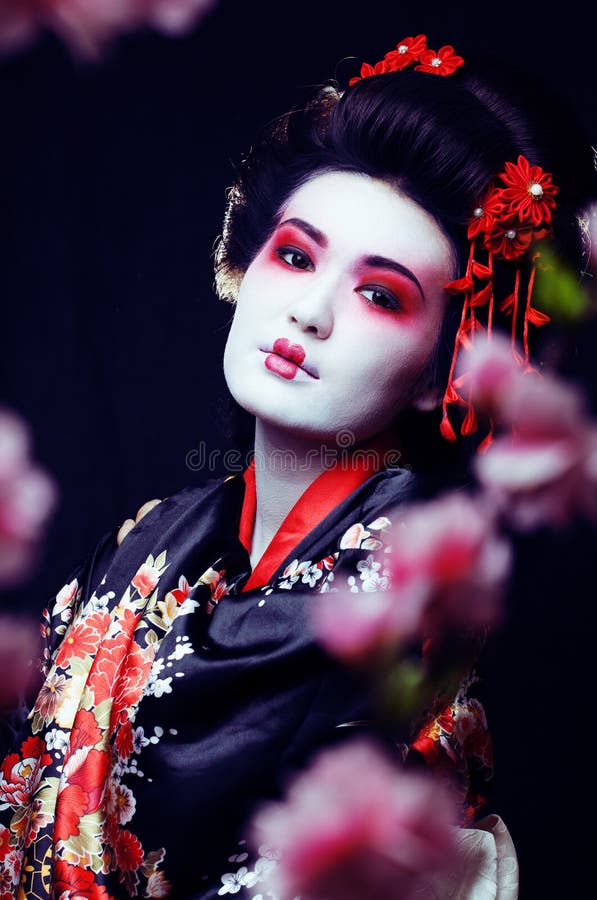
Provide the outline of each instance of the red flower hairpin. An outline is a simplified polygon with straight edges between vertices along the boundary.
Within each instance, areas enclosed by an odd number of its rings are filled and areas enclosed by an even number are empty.
[[[459,67],[463,65],[464,60],[454,52],[454,48],[450,45],[443,46],[437,52],[427,48],[427,40],[426,35],[421,34],[398,41],[396,47],[386,53],[383,58],[374,65],[364,62],[361,66],[360,75],[350,79],[349,86],[367,77],[402,70],[413,64],[416,70],[444,76],[452,74]]]
[[[533,250],[534,244],[552,235],[551,221],[558,187],[553,184],[551,174],[545,172],[538,166],[531,166],[525,156],[520,155],[516,164],[508,162],[473,213],[467,232],[470,243],[469,259],[465,276],[444,286],[451,294],[464,294],[462,317],[456,338],[448,382],[442,405],[443,415],[440,427],[442,434],[449,440],[456,440],[456,435],[448,414],[448,406],[454,404],[468,408],[460,429],[461,435],[473,434],[477,426],[475,411],[470,402],[465,400],[460,392],[466,379],[466,372],[455,379],[456,362],[460,348],[470,346],[476,334],[482,331],[489,339],[492,333],[495,303],[493,283],[493,263],[495,259],[515,263],[513,290],[499,303],[499,311],[511,318],[511,340],[513,357],[528,370],[532,370],[528,342],[529,324],[540,326],[550,321],[549,316],[533,307],[531,302],[536,270],[541,253]],[[532,267],[528,279],[524,310],[521,316],[519,300],[523,260],[530,251]],[[522,327],[523,358],[515,351],[518,327]],[[491,442],[491,432],[478,449],[485,450]],[[486,314],[482,323],[479,314],[484,307]],[[479,250],[484,251],[484,261],[478,260]]]

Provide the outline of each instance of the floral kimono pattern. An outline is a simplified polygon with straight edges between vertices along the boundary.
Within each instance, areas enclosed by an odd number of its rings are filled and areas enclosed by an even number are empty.
[[[344,723],[366,719],[369,704],[363,686],[316,647],[306,628],[306,608],[322,592],[336,589],[338,576],[356,593],[388,589],[391,520],[385,512],[416,493],[417,482],[413,474],[394,469],[373,476],[308,534],[265,587],[241,592],[250,570],[248,555],[236,537],[243,494],[242,478],[182,490],[155,507],[118,546],[111,530],[44,610],[40,690],[16,741],[0,768],[0,900],[16,897],[104,900],[134,897],[210,898],[246,890],[258,900],[258,885],[275,861],[275,849],[260,847],[258,859],[250,859],[242,838],[243,826],[258,800],[278,793],[286,777]],[[458,775],[463,786],[463,809],[472,815],[478,804],[469,773],[490,770],[490,748],[482,706],[462,692],[447,709],[422,721],[411,745],[429,765]]]

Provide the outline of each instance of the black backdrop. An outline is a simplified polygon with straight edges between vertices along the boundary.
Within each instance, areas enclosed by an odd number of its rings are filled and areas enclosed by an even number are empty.
[[[214,298],[211,256],[234,166],[264,124],[303,97],[306,87],[334,74],[356,74],[358,63],[336,65],[347,56],[374,62],[402,36],[425,31],[432,47],[450,42],[466,56],[466,49],[505,56],[539,74],[572,103],[596,144],[594,44],[582,0],[565,3],[555,17],[536,4],[416,3],[324,0],[289,3],[217,0],[211,11],[186,38],[169,38],[149,31],[123,37],[98,65],[76,62],[56,37],[47,34],[30,49],[0,62],[0,304],[0,400],[19,412],[32,426],[35,457],[53,474],[61,490],[61,503],[51,523],[41,562],[22,588],[4,592],[4,607],[37,611],[102,533],[135,512],[146,499],[162,496],[221,471],[221,458],[211,470],[188,467],[193,450],[216,451],[226,446],[218,422],[224,387],[220,363],[231,309]],[[498,756],[497,805],[509,824],[521,853],[524,897],[572,897],[588,871],[588,813],[585,788],[592,780],[588,694],[590,622],[587,611],[591,592],[583,583],[591,577],[588,537],[574,534],[555,544],[528,542],[530,599],[514,609],[489,658],[492,670],[490,704]],[[546,557],[568,560],[570,571],[554,591],[551,570],[542,568]]]

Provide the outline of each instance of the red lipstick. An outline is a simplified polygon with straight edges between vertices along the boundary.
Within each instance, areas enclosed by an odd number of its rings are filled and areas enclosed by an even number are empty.
[[[265,357],[265,366],[271,371],[289,380],[293,380],[300,370],[306,355],[304,348],[299,344],[292,344],[287,338],[279,338],[274,341],[272,351]]]

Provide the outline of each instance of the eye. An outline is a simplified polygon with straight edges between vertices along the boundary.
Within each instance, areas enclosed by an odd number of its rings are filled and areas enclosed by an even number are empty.
[[[385,288],[375,286],[359,288],[359,292],[369,304],[391,310],[397,310],[401,308],[400,302],[392,292]]]
[[[275,251],[279,258],[283,260],[284,263],[290,267],[302,270],[308,270],[313,268],[313,263],[307,254],[297,248],[291,247],[280,247]]]

